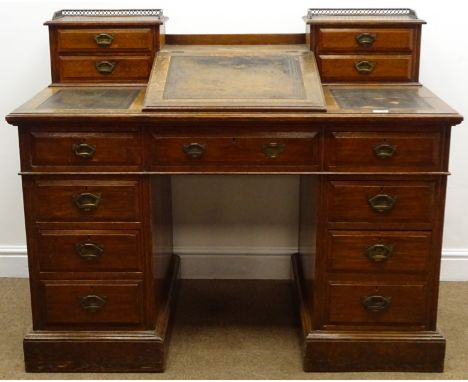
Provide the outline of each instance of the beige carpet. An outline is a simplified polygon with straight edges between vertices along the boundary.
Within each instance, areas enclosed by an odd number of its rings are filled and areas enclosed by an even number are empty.
[[[199,379],[468,379],[468,283],[442,283],[440,295],[439,326],[447,338],[446,372],[438,373],[303,373],[301,367],[299,340],[289,286],[286,282],[264,281],[230,281],[184,280],[179,298],[166,373],[160,374],[93,374],[89,373],[47,374],[25,373],[23,368],[22,337],[31,328],[28,283],[27,279],[0,279],[0,378],[5,379]]]

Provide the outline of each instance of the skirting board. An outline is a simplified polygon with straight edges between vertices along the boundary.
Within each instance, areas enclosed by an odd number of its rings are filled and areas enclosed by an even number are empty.
[[[296,248],[240,248],[226,247],[215,248],[191,247],[179,247],[174,250],[181,258],[181,277],[187,279],[290,279],[290,254],[296,252]],[[0,250],[0,277],[14,277],[21,278],[28,277],[26,250],[25,246],[2,246]],[[451,250],[443,250],[442,258],[441,281],[468,281],[468,249]]]

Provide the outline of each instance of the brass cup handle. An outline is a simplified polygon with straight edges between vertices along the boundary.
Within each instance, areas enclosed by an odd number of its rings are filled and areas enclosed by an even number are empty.
[[[94,39],[96,43],[99,47],[104,48],[109,47],[112,43],[114,38],[113,35],[111,35],[107,33],[101,33],[94,36]]]
[[[80,296],[79,299],[79,303],[82,309],[90,313],[95,313],[99,311],[105,306],[107,301],[107,297],[105,296],[93,295],[87,295],[85,296]]]
[[[104,252],[104,250],[103,246],[97,244],[89,243],[77,243],[75,246],[76,253],[83,259],[87,261],[95,261],[101,257]]]
[[[373,149],[374,154],[377,158],[384,159],[392,157],[395,153],[397,148],[396,146],[388,143],[382,143],[374,146]]]
[[[72,149],[75,155],[75,156],[86,159],[89,159],[93,157],[96,151],[96,146],[94,145],[89,144],[85,143],[81,143],[79,144],[73,144]]]
[[[398,197],[386,194],[378,194],[368,198],[368,202],[370,206],[375,212],[382,213],[392,210],[394,208],[397,198]]]
[[[101,193],[95,193],[97,194],[92,193],[84,192],[86,193],[81,193],[73,196],[72,198],[75,204],[79,209],[83,211],[88,212],[95,210],[99,205],[101,201],[102,198]]]
[[[366,248],[364,252],[364,255],[368,257],[370,261],[377,263],[381,263],[385,261],[392,255],[393,251],[394,245],[377,244],[375,244]]]
[[[191,143],[189,144],[184,144],[183,147],[183,151],[184,151],[186,155],[192,159],[197,159],[202,158],[206,151],[206,146],[205,144],[195,143]]]
[[[262,150],[266,157],[270,158],[271,159],[275,159],[279,157],[281,153],[283,153],[285,149],[285,145],[280,143],[272,142],[273,143],[263,144],[262,146]]]
[[[376,34],[365,32],[364,33],[358,34],[356,37],[356,41],[360,47],[371,47],[376,40]]]
[[[365,308],[366,309],[371,312],[380,312],[384,311],[388,308],[391,303],[391,297],[389,297],[378,295],[374,295],[370,296],[364,296],[362,299],[362,303]]]
[[[96,62],[95,67],[98,72],[103,75],[111,75],[116,65],[116,62],[104,61],[98,61],[100,62]]]
[[[366,75],[372,73],[377,63],[365,60],[363,61],[355,62],[354,64],[355,68],[359,74]]]

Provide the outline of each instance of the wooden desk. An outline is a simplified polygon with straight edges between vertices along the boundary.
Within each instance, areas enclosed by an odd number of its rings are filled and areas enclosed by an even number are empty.
[[[53,84],[7,117],[8,122],[19,127],[20,147],[34,330],[23,340],[27,371],[164,371],[170,320],[177,285],[179,258],[172,250],[171,195],[170,177],[179,174],[297,174],[301,177],[299,245],[298,254],[292,254],[292,266],[303,334],[305,371],[411,370],[416,371],[442,371],[446,341],[436,328],[438,285],[451,126],[461,123],[462,117],[417,82],[421,21],[409,10],[352,11],[309,11],[307,35],[167,36],[164,46],[162,12],[157,10],[105,16],[61,12],[50,23]],[[157,51],[150,79],[150,66]]]

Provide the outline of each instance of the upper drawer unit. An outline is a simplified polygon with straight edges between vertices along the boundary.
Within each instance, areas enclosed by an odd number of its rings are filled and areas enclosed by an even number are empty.
[[[311,49],[319,59],[318,64],[322,81],[335,83],[346,82],[358,82],[362,83],[377,82],[417,82],[419,74],[419,58],[421,27],[424,21],[418,19],[414,11],[407,9],[310,9],[305,19],[307,26],[307,41]]]
[[[84,83],[88,82],[139,83],[147,82],[154,57],[159,50],[163,42],[163,24],[165,20],[160,9],[150,10],[64,10],[56,13],[53,19],[45,24],[49,26],[52,79],[54,83]]]

